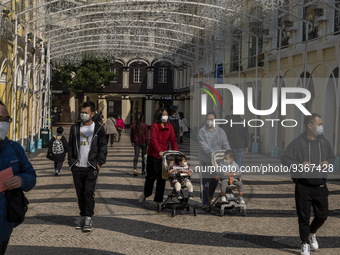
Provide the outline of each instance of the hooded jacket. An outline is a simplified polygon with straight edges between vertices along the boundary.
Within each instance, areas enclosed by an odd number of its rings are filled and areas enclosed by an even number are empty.
[[[228,140],[229,143],[231,148],[239,149],[242,148],[248,148],[249,138],[249,134],[247,125],[240,124],[246,121],[240,117],[242,116],[238,115],[232,115],[228,117],[225,118],[228,120],[228,124],[222,125],[222,127],[226,133]],[[233,124],[231,127],[231,120]]]
[[[207,125],[208,124],[204,124],[204,126],[200,129],[198,134],[198,138],[200,145],[200,160],[203,162],[211,162],[211,157],[212,153],[218,150],[227,150],[231,149],[229,144],[228,139],[225,133],[221,128],[217,126],[211,131]]]
[[[135,123],[132,124],[131,129],[130,135],[130,139],[132,143],[141,144],[146,144],[146,146],[149,142],[149,133],[147,124],[143,122],[141,122],[140,125],[139,132],[137,132],[137,124]]]
[[[90,151],[88,157],[88,163],[92,168],[96,169],[98,164],[100,166],[106,163],[107,149],[107,142],[106,135],[104,130],[103,125],[99,124],[100,123],[95,122],[94,134],[90,146]],[[71,127],[70,132],[68,147],[68,163],[71,168],[77,163],[79,159],[80,141],[80,130],[81,122],[75,124]]]
[[[307,136],[307,132],[303,133],[289,144],[286,149],[281,159],[283,165],[290,167],[293,180],[295,182],[304,184],[308,186],[313,186],[324,185],[326,182],[326,174],[316,170],[307,173],[303,171],[298,171],[292,172],[292,169],[297,167],[305,161],[312,162],[311,157],[311,152],[310,141]],[[318,144],[320,156],[320,163],[326,161],[330,164],[334,164],[335,158],[330,142],[322,135],[319,135],[316,140]]]
[[[35,186],[36,182],[36,174],[34,169],[32,165],[29,161],[24,151],[20,145],[16,142],[6,139],[0,142],[0,171],[4,170],[11,167],[13,171],[13,174],[21,177],[22,181],[21,189],[24,191],[29,191]],[[4,192],[0,192],[0,242],[7,240],[10,236],[16,223],[7,222],[7,200],[5,196]]]

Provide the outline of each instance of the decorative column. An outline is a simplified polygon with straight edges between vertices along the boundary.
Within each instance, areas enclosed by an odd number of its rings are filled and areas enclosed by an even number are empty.
[[[125,95],[123,95],[122,98],[122,112],[121,116],[125,123],[125,124],[129,125],[131,124],[130,121],[131,109],[131,105],[129,96]]]
[[[123,80],[122,85],[123,83],[123,88],[124,88],[128,89],[129,87],[129,67],[123,67]]]
[[[190,95],[186,95],[185,97],[184,106],[184,111],[183,109],[184,116],[187,121],[189,126],[190,126],[190,102],[191,104],[190,99]]]
[[[147,70],[147,89],[153,89],[154,77],[154,68],[152,67],[148,67]]]
[[[182,88],[186,88],[188,84],[187,81],[187,67],[185,64],[183,67],[183,75],[182,84]]]
[[[77,121],[78,119],[78,108],[76,107],[78,104],[78,99],[76,99],[75,94],[72,90],[70,93],[70,98],[69,103],[71,114],[71,120],[73,123]]]
[[[104,117],[104,119],[107,119],[107,102],[106,97],[102,95],[98,95],[98,111],[101,112]]]
[[[146,95],[145,110],[145,122],[150,126],[153,122],[154,107],[153,104],[152,95]]]
[[[173,85],[175,90],[179,89],[179,71],[177,67],[176,66],[173,70]]]
[[[183,87],[184,82],[183,69],[181,66],[179,69],[179,89],[182,89]]]

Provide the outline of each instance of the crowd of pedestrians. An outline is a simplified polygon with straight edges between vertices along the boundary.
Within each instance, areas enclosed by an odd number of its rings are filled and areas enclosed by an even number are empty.
[[[94,103],[88,101],[82,104],[80,115],[80,121],[71,127],[68,142],[63,135],[64,129],[59,126],[49,143],[47,157],[54,162],[54,174],[59,176],[67,153],[68,165],[70,166],[77,197],[80,217],[76,229],[80,229],[85,232],[93,231],[93,219],[95,204],[95,191],[97,179],[101,168],[106,162],[108,142],[112,148],[114,142],[120,142],[122,133],[125,129],[125,123],[119,114],[116,119],[112,113],[105,121],[102,115],[96,111]],[[134,148],[134,156],[132,162],[132,176],[138,176],[138,163],[140,155],[142,165],[140,174],[145,175],[145,181],[143,191],[138,201],[142,203],[152,195],[155,181],[156,185],[154,200],[159,206],[163,201],[165,187],[165,180],[162,171],[162,156],[165,151],[171,150],[178,151],[178,144],[183,142],[183,135],[191,130],[183,114],[175,106],[171,109],[158,109],[154,115],[154,120],[149,129],[142,112],[136,112],[135,119],[130,128],[130,140]],[[200,147],[200,166],[211,166],[213,153],[221,150],[225,151],[223,159],[219,166],[239,169],[233,174],[224,175],[208,172],[201,173],[203,189],[201,193],[202,209],[208,208],[212,202],[218,182],[222,182],[221,196],[222,202],[226,202],[225,195],[228,185],[235,184],[239,191],[240,203],[244,203],[243,194],[243,184],[240,178],[241,174],[239,168],[244,165],[244,155],[248,151],[249,135],[246,125],[225,125],[223,129],[214,123],[217,117],[215,112],[209,112],[202,126],[198,131],[197,137]],[[36,180],[35,172],[28,160],[21,146],[17,143],[8,139],[7,134],[12,121],[4,104],[0,102],[0,173],[10,173],[6,178],[0,176],[0,255],[5,254],[12,230],[17,224],[7,219],[6,208],[8,204],[6,197],[10,190],[16,189],[28,191],[34,187]],[[324,223],[328,216],[328,192],[325,174],[314,175],[300,173],[292,176],[295,185],[295,199],[300,237],[302,242],[301,255],[309,255],[311,250],[318,250],[319,246],[316,237],[316,232]],[[323,136],[323,122],[321,116],[317,114],[305,117],[305,132],[289,144],[282,157],[282,163],[287,166],[298,165],[304,168],[321,165],[326,167],[334,163],[335,157],[329,141]],[[175,159],[171,169],[188,167],[185,155]],[[231,107],[230,114],[226,118],[229,122],[240,123],[244,121],[239,115],[234,115]],[[177,176],[172,176],[178,198],[182,199],[181,185]],[[194,196],[190,178],[184,179],[189,187],[189,200]],[[312,208],[314,213],[314,219],[310,224],[310,218]]]

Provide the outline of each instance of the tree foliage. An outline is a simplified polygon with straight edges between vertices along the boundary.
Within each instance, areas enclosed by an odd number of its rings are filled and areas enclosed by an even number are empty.
[[[52,79],[51,84],[53,89],[64,89],[66,88],[75,93],[77,98],[82,101],[85,92],[95,92],[99,91],[103,88],[108,85],[110,80],[114,79],[115,75],[110,69],[111,64],[104,60],[84,60],[80,66],[68,65],[63,66],[54,68],[52,72]]]

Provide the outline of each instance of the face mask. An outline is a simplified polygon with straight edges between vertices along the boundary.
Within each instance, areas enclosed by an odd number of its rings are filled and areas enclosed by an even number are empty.
[[[318,136],[319,135],[323,134],[324,128],[323,130],[323,126],[316,126],[315,129],[314,134]]]
[[[82,121],[83,123],[84,121],[84,123],[89,121],[90,119],[90,115],[85,113],[81,113],[80,116],[80,117]]]
[[[0,122],[0,140],[4,140],[6,137],[10,127],[10,123],[8,122]]]
[[[168,118],[168,116],[163,116],[162,115],[161,120],[163,123],[167,122]]]
[[[212,120],[207,120],[207,122],[206,122],[209,128],[213,127],[214,123],[214,121]]]
[[[185,167],[189,166],[188,165],[186,162],[182,165]]]

